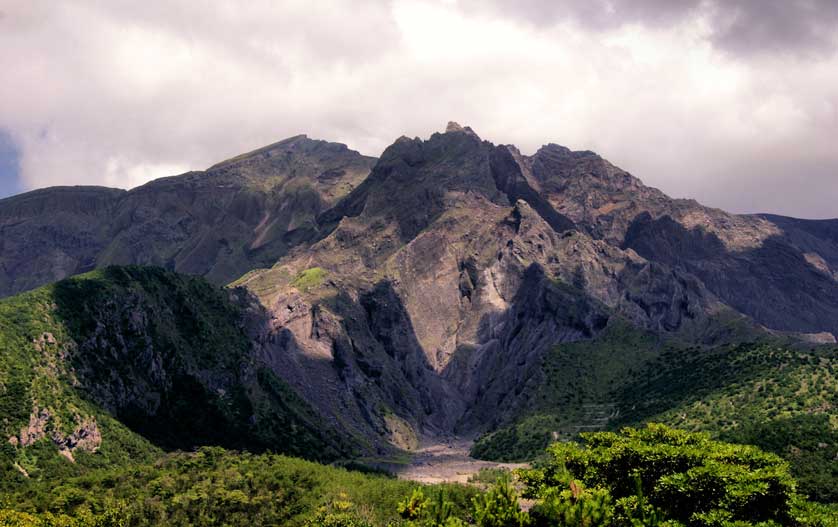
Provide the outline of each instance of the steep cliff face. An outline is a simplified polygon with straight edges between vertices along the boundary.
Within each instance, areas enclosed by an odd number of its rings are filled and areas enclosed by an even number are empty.
[[[622,245],[627,232],[635,218],[647,215],[654,219],[669,217],[687,229],[696,229],[717,236],[727,250],[734,251],[757,247],[763,240],[780,233],[780,228],[763,218],[755,216],[733,215],[720,210],[702,206],[694,200],[673,199],[657,189],[646,186],[637,178],[590,151],[572,151],[556,144],[547,144],[531,157],[518,156],[519,162],[554,207],[580,225],[593,237],[615,245]]]
[[[268,270],[254,271],[237,283],[256,293],[275,319],[261,339],[286,379],[335,420],[346,418],[359,430],[386,431],[386,417],[392,414],[410,425],[417,434],[447,432],[472,433],[504,418],[521,405],[522,387],[535,379],[542,356],[556,343],[590,338],[606,327],[612,317],[623,318],[649,330],[677,332],[699,327],[723,307],[695,278],[592,237],[557,210],[532,185],[510,149],[483,141],[468,129],[453,127],[424,141],[403,138],[387,149],[367,180],[318,219],[326,235],[314,244],[299,247]],[[314,285],[302,278],[316,274],[320,279]]]
[[[624,249],[632,249],[648,260],[664,264],[695,276],[722,302],[771,329],[817,334],[822,333],[838,334],[838,287],[834,272],[837,250],[834,221],[810,221],[767,215],[735,215],[703,206],[692,200],[673,200],[655,188],[645,187],[638,179],[591,152],[575,152],[551,143],[543,147],[532,157],[518,156],[518,162],[555,208],[592,236]]]
[[[746,249],[730,251],[716,234],[697,228],[689,229],[669,216],[653,219],[647,214],[635,218],[626,234],[624,246],[632,248],[644,257],[682,269],[696,276],[728,305],[771,329],[815,334],[838,335],[838,285],[831,267],[818,252],[798,245],[800,239],[793,234],[775,234]],[[818,246],[826,245],[823,251],[829,256],[834,249],[832,244],[818,240]]]
[[[0,201],[0,296],[5,296],[95,268],[113,264],[159,265],[185,273],[203,275],[217,284],[227,283],[251,269],[271,265],[291,247],[318,234],[315,217],[364,180],[375,160],[361,155],[341,145],[297,136],[210,167],[207,171],[160,179],[130,191],[87,187],[44,189]]]

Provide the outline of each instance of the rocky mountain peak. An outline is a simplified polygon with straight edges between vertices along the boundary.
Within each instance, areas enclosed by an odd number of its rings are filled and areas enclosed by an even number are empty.
[[[427,140],[400,138],[386,149],[367,180],[320,220],[327,230],[336,226],[341,217],[360,217],[384,219],[390,225],[396,224],[402,241],[409,241],[446,212],[477,206],[475,200],[507,207],[515,204],[516,200],[524,200],[558,232],[572,228],[573,222],[557,213],[532,185],[533,181],[528,170],[509,147],[496,145],[480,139],[471,129],[452,122],[445,133],[434,133]]]
[[[454,121],[449,121],[446,128],[446,133],[455,132],[459,132],[464,131],[463,127],[458,123]]]
[[[590,150],[574,151],[567,147],[554,143],[549,143],[544,145],[537,151],[536,156],[545,156],[564,157],[576,159],[588,158],[603,159],[598,154]]]
[[[445,133],[461,133],[468,134],[474,137],[479,139],[478,135],[473,131],[473,129],[467,126],[462,126],[458,123],[454,121],[449,121],[446,127]]]
[[[269,175],[273,166],[279,163],[291,163],[299,161],[305,164],[310,164],[308,160],[311,157],[313,161],[330,163],[351,162],[358,158],[374,161],[374,158],[363,157],[357,152],[350,149],[345,144],[313,139],[304,134],[299,134],[215,164],[206,171],[210,173],[233,169],[246,169],[257,168]]]

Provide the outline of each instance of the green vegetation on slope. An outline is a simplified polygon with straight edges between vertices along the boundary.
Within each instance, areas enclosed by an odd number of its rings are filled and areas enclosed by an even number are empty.
[[[834,460],[838,452],[838,421],[835,410],[838,406],[838,349],[832,347],[809,349],[794,349],[770,343],[751,343],[708,350],[692,349],[667,351],[649,365],[638,380],[624,387],[619,395],[624,410],[620,422],[627,423],[655,420],[689,430],[707,430],[725,439],[760,445],[786,458],[791,464],[793,473],[800,481],[802,492],[823,501],[838,502],[838,469]]]
[[[350,456],[354,447],[329,426],[292,389],[255,358],[246,333],[244,312],[235,302],[240,292],[220,289],[199,278],[187,277],[157,268],[111,267],[69,279],[0,302],[0,432],[3,446],[0,453],[1,486],[19,482],[21,478],[78,475],[86,469],[149,459],[158,454],[158,447],[188,449],[205,444],[252,450],[270,449],[312,459],[331,460]]]
[[[76,347],[66,326],[57,319],[55,298],[51,286],[22,295],[0,301],[0,424],[0,489],[21,484],[26,478],[63,477],[79,473],[82,467],[102,467],[152,459],[158,452],[152,444],[138,436],[94,404],[82,397],[76,389],[77,378],[64,357]],[[92,421],[104,440],[100,444],[73,450],[74,463],[59,455],[59,446],[66,450],[76,431]]]
[[[368,475],[271,454],[243,454],[207,447],[193,454],[168,454],[155,463],[108,469],[60,481],[27,483],[0,498],[0,525],[33,526],[61,525],[66,527],[171,525],[176,526],[222,526],[279,525],[317,527],[403,526],[408,527],[546,527],[551,526],[598,527],[686,526],[697,527],[835,527],[835,509],[806,502],[797,493],[786,462],[755,447],[715,442],[706,435],[674,430],[659,424],[636,430],[627,428],[618,433],[584,434],[586,446],[561,442],[551,446],[546,457],[531,469],[517,471],[517,482],[504,473],[485,490],[455,485],[424,486],[379,475]],[[518,492],[532,500],[530,511],[522,511]]]
[[[297,275],[291,283],[291,285],[302,292],[306,292],[322,284],[325,279],[327,273],[323,268],[317,267],[313,267],[302,271]]]
[[[78,519],[117,518],[125,525],[209,526],[302,525],[335,508],[342,510],[358,520],[377,525],[384,525],[397,519],[398,503],[419,485],[384,476],[365,474],[278,455],[238,453],[215,447],[206,447],[193,454],[166,454],[153,464],[141,464],[95,471],[82,476],[54,481],[29,482],[0,497],[0,507],[42,518],[48,514]],[[439,487],[454,504],[454,510],[460,514],[476,491],[466,487],[444,485]]]
[[[504,461],[516,461],[530,459],[542,453],[548,444],[556,439],[574,439],[579,432],[588,429],[604,428],[618,408],[612,390],[636,375],[634,371],[641,365],[656,357],[662,344],[656,336],[639,331],[622,322],[612,321],[603,333],[595,339],[559,345],[543,358],[541,380],[529,396],[529,407],[512,423],[479,439],[471,452],[477,458]]]
[[[827,414],[800,414],[790,417],[781,417],[762,422],[757,421],[746,423],[734,430],[721,434],[723,439],[738,443],[755,445],[763,449],[782,456],[791,462],[792,473],[800,483],[800,489],[811,498],[823,502],[838,502],[838,430],[831,423]]]
[[[527,412],[509,425],[484,436],[474,445],[473,454],[479,458],[509,461],[535,458],[552,439],[572,439],[580,432],[655,421],[694,431],[703,430],[723,439],[759,445],[782,456],[789,461],[804,493],[822,501],[838,501],[838,473],[834,461],[838,447],[838,423],[833,417],[838,406],[838,352],[835,348],[797,349],[771,342],[720,346],[713,348],[685,347],[662,341],[617,325],[596,340],[560,345],[544,358],[543,380],[538,387]],[[803,424],[811,435],[793,434],[792,429]]]
[[[526,496],[540,500],[529,513],[536,525],[671,525],[709,526],[788,525],[834,525],[834,510],[807,503],[796,492],[796,483],[789,473],[787,463],[774,454],[766,453],[755,447],[712,441],[708,434],[679,431],[656,423],[641,429],[625,428],[618,433],[602,432],[581,434],[587,445],[580,446],[575,443],[555,443],[549,448],[547,457],[533,468],[522,472]]]

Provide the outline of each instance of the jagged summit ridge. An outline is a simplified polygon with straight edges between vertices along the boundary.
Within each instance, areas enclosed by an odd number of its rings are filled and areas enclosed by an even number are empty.
[[[398,242],[388,242],[391,252],[412,240],[437,221],[461,210],[492,206],[512,206],[518,199],[526,202],[557,232],[574,229],[622,250],[631,250],[649,260],[684,270],[697,277],[726,304],[772,328],[788,331],[835,333],[838,255],[828,222],[803,223],[770,216],[739,216],[701,206],[693,200],[674,200],[590,151],[575,152],[550,142],[528,157],[511,145],[499,146],[480,139],[471,129],[451,121],[444,132],[426,140],[399,138],[378,160],[360,155],[341,144],[295,136],[218,164],[207,171],[160,179],[129,192],[91,188],[80,190],[45,189],[0,201],[0,248],[0,296],[110,263],[156,264],[226,282],[251,269],[271,266],[295,247],[301,249],[326,240],[346,218],[378,218],[375,228],[390,224]],[[791,309],[787,300],[802,289],[804,309]],[[97,207],[82,210],[75,198],[83,194]],[[781,260],[793,277],[791,281],[773,262]],[[366,243],[353,235],[354,243]]]
[[[218,163],[210,167],[206,172],[212,172],[219,169],[249,161],[279,156],[308,155],[312,154],[321,156],[328,155],[336,156],[345,155],[356,155],[362,157],[358,152],[350,149],[344,144],[309,138],[307,134],[300,134],[279,141]]]

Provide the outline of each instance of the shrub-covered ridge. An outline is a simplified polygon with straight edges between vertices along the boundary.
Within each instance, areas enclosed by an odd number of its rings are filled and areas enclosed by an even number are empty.
[[[1,486],[12,485],[21,479],[80,474],[87,468],[117,465],[151,459],[159,454],[159,449],[190,449],[204,444],[255,450],[270,449],[313,459],[330,460],[351,456],[353,445],[321,420],[318,414],[254,355],[246,330],[245,293],[218,288],[199,278],[182,276],[159,268],[137,267],[111,267],[76,277],[27,293],[0,301],[0,451]]]

